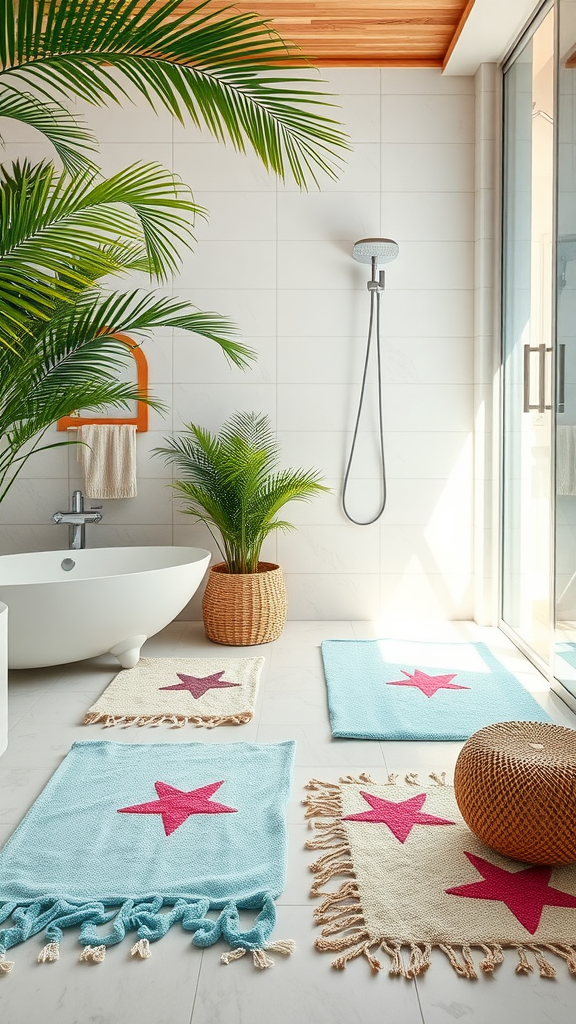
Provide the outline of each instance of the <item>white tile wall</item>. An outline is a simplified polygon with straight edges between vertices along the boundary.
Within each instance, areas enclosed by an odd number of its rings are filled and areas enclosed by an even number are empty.
[[[150,452],[170,430],[192,419],[214,430],[235,410],[267,411],[278,431],[285,465],[316,466],[324,472],[333,493],[286,511],[299,528],[269,541],[264,557],[279,559],[286,573],[291,619],[369,619],[404,614],[466,618],[472,615],[473,462],[475,99],[473,78],[444,78],[434,70],[329,69],[323,75],[334,92],[355,148],[340,180],[302,194],[293,183],[277,183],[253,157],[216,143],[207,133],[153,114],[142,104],[87,112],[102,146],[103,165],[110,172],[137,160],[160,159],[193,187],[196,201],[209,209],[209,220],[196,223],[197,246],[185,256],[173,290],[204,309],[217,310],[237,320],[246,342],[258,351],[258,363],[244,373],[230,367],[214,344],[178,333],[144,343],[150,361],[152,389],[168,406],[167,415],[152,414],[152,432],[139,439],[139,495],[131,501],[105,502],[103,523],[87,530],[91,546],[164,543],[212,545],[208,532],[181,514],[168,486],[171,472]],[[349,257],[355,239],[380,233],[398,239],[400,258],[387,268],[387,290],[382,305],[384,394],[389,504],[380,523],[363,529],[349,524],[341,511],[340,488],[355,415],[368,315],[367,271]],[[65,507],[78,474],[74,454],[55,452],[37,458],[0,511],[0,551],[65,547],[65,529],[49,524],[52,511]],[[349,502],[361,514],[378,502],[374,437],[376,391],[372,374]],[[6,123],[9,158],[27,152],[36,159],[44,152],[30,134],[15,135]],[[201,598],[198,594],[183,615],[198,618]]]
[[[495,64],[482,64],[475,75],[475,238],[474,349],[474,415],[475,425],[474,448],[474,544],[475,616],[478,622],[487,625],[495,624],[498,617],[496,594],[496,583],[498,572],[498,552],[494,539],[497,533],[498,504],[497,463],[494,453],[494,439],[498,430],[499,390],[496,314],[495,274],[497,223],[495,206],[497,193],[498,157],[496,142],[499,98],[497,90],[498,80]]]

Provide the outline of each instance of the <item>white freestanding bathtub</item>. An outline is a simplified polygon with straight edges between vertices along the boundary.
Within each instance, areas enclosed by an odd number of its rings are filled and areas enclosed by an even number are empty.
[[[123,668],[131,668],[138,662],[142,643],[174,619],[196,591],[209,564],[210,554],[207,550],[190,547],[130,547],[51,551],[0,556],[0,601],[8,605],[8,664],[13,669],[42,667],[90,658],[109,652],[115,655]]]
[[[4,752],[7,746],[8,724],[7,679],[7,628],[8,610],[5,604],[0,603],[0,755]]]

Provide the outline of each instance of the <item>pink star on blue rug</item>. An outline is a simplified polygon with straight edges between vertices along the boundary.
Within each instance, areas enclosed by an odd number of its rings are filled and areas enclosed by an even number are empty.
[[[223,670],[204,677],[196,677],[182,673],[175,673],[182,682],[170,686],[160,687],[159,690],[187,690],[196,699],[200,698],[210,689],[227,688],[240,686],[241,684],[221,680],[225,670]]]
[[[238,810],[216,802],[210,799],[217,789],[223,785],[223,780],[189,791],[184,791],[160,781],[154,783],[159,799],[118,809],[118,813],[143,814],[158,814],[162,815],[165,833],[168,836],[187,820],[189,816],[196,814],[211,814],[234,813]]]

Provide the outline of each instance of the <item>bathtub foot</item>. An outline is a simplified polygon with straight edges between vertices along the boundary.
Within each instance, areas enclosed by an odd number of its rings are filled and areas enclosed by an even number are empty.
[[[146,635],[137,635],[126,639],[112,647],[109,652],[117,658],[122,668],[127,669],[134,668],[140,659],[140,650],[147,637]]]

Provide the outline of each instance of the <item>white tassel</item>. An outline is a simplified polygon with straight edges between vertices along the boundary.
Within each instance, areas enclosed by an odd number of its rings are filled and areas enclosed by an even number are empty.
[[[223,964],[228,964],[233,961],[239,959],[245,955],[247,951],[246,949],[238,947],[222,954],[220,959]]]
[[[288,956],[295,952],[296,944],[294,940],[278,940],[265,946],[266,951]]]
[[[151,953],[149,941],[148,939],[141,939],[133,945],[130,952],[132,957],[137,956],[143,959],[151,958]]]
[[[263,949],[256,949],[252,951],[253,963],[256,968],[260,970],[273,967],[275,962],[265,953]]]
[[[104,961],[106,953],[106,948],[104,945],[94,946],[86,945],[79,957],[79,962],[100,963]]]
[[[11,972],[14,966],[14,962],[8,961],[5,958],[5,953],[1,951],[0,956],[0,974],[6,974]]]
[[[46,962],[53,962],[59,960],[59,943],[55,942],[48,942],[42,949],[38,955],[37,962],[41,963]]]

